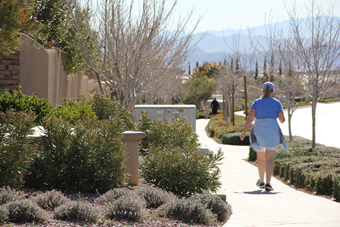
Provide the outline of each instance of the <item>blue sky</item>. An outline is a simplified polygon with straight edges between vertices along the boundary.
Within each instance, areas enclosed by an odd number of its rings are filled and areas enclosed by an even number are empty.
[[[258,26],[265,24],[265,15],[272,14],[274,19],[280,21],[287,19],[287,14],[285,8],[284,3],[291,9],[295,1],[298,9],[300,9],[300,13],[301,17],[305,17],[305,8],[303,4],[307,4],[310,5],[311,0],[235,0],[178,0],[178,4],[176,8],[180,13],[184,13],[193,7],[195,7],[195,18],[198,18],[198,15],[205,15],[197,28],[196,32],[211,30],[237,29]],[[333,4],[333,12],[335,16],[340,16],[340,0],[319,0],[317,1],[323,5],[323,10],[328,12],[330,4]]]

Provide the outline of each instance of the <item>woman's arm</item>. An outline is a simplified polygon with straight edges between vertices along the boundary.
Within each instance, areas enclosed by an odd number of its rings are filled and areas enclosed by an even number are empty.
[[[278,114],[279,120],[282,124],[283,123],[285,122],[285,117],[283,112],[282,112]]]
[[[255,109],[250,109],[250,112],[245,123],[243,131],[241,135],[240,136],[241,141],[243,141],[245,137],[245,134],[255,118],[255,113],[256,113]]]

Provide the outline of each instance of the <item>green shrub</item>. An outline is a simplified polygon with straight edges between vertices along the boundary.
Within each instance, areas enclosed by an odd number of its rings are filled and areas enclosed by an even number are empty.
[[[190,197],[189,199],[191,200],[195,200],[200,202],[204,205],[207,206],[207,209],[211,210],[213,214],[217,214],[217,220],[221,222],[224,222],[228,220],[231,215],[231,207],[217,195],[213,195],[209,193],[205,193],[201,194],[196,194]]]
[[[114,202],[119,198],[124,196],[125,197],[133,196],[132,195],[134,192],[131,190],[127,188],[115,188],[113,189],[108,191],[104,194],[100,196],[101,197],[95,199],[95,203],[101,205],[107,204],[108,203],[112,203]]]
[[[293,151],[293,153],[289,155],[286,154],[280,155],[281,152],[278,152],[280,158],[276,159],[274,167],[274,174],[284,177],[285,180],[299,188],[305,188],[310,191],[314,192],[321,195],[334,195],[336,188],[334,180],[336,175],[340,172],[340,166],[338,157],[332,152],[325,152],[317,149],[309,150],[304,151]],[[332,154],[329,156],[325,155],[325,153]]]
[[[173,193],[164,191],[159,188],[154,187],[150,186],[146,186],[148,187],[144,187],[137,189],[137,193],[143,198],[144,198],[147,203],[147,207],[153,208],[157,208],[162,205],[175,199],[176,198]]]
[[[244,140],[242,141],[241,142],[240,136],[240,132],[235,132],[231,133],[228,133],[223,135],[222,138],[222,142],[223,144],[236,145],[243,145],[247,146],[250,145],[249,140],[249,133],[247,133]]]
[[[165,147],[163,146],[179,147],[183,148],[186,146],[190,146],[194,148],[192,149],[197,149],[199,145],[197,135],[193,131],[190,124],[186,119],[182,118],[174,117],[173,123],[169,123],[166,119],[160,120],[152,120],[146,113],[142,113],[141,117],[137,123],[137,129],[146,133],[147,137],[140,141],[140,153],[143,155],[148,154],[150,146]]]
[[[10,202],[5,205],[9,212],[9,221],[16,223],[37,222],[43,222],[47,220],[47,215],[45,211],[38,206],[38,205],[27,199],[20,199],[22,200],[18,200]]]
[[[78,121],[74,126],[62,119],[53,116],[44,120],[43,126],[47,133],[38,141],[39,145],[39,156],[35,159],[30,171],[31,174],[26,176],[26,181],[30,187],[45,189],[50,189],[67,190],[85,192],[104,192],[116,187],[120,187],[126,185],[125,160],[125,151],[121,139],[121,122],[117,121],[90,119],[86,122]]]
[[[69,122],[74,125],[76,122],[81,121],[87,121],[93,119],[95,116],[95,114],[91,107],[91,105],[85,100],[81,98],[77,98],[79,99],[65,99],[63,104],[54,108],[52,115],[56,116],[58,118],[60,117],[68,122]]]
[[[34,200],[35,200],[36,204],[45,210],[50,211],[54,211],[56,207],[57,207],[69,201],[70,200],[59,191],[53,190],[52,191],[48,191],[44,193],[42,193],[36,196]]]
[[[13,188],[20,188],[24,185],[23,176],[30,164],[33,158],[36,154],[36,146],[30,142],[27,136],[32,133],[31,127],[32,128],[35,117],[32,113],[14,112],[11,110],[9,110],[5,113],[0,111],[0,186],[9,186]]]
[[[137,222],[142,222],[145,216],[143,209],[145,206],[145,202],[142,198],[135,194],[131,194],[130,196],[122,196],[112,203],[107,203],[106,206],[106,217],[110,219],[125,220]]]
[[[39,155],[35,159],[29,170],[29,174],[25,175],[26,186],[31,188],[42,189],[63,189],[65,184],[67,185],[68,181],[64,178],[67,178],[65,171],[68,163],[71,158],[68,154],[72,143],[72,125],[61,118],[57,118],[54,116],[47,116],[42,124],[45,130],[45,135],[38,140],[39,148]]]
[[[221,184],[218,179],[219,179],[220,170],[218,167],[219,163],[223,158],[223,154],[220,149],[217,154],[210,153],[209,155],[204,155],[194,147],[183,147],[185,148],[178,147],[149,147],[149,155],[144,157],[144,162],[142,166],[142,174],[146,181],[153,184],[162,189],[173,192],[176,195],[185,196],[189,196],[195,193],[200,193],[205,190],[209,190],[215,192]]]
[[[7,208],[4,206],[0,206],[0,224],[6,222],[4,221],[8,221],[9,216],[9,212]]]
[[[195,223],[207,225],[215,223],[217,221],[216,216],[216,215],[212,213],[210,209],[207,209],[206,205],[204,205],[199,201],[195,200],[183,199],[177,199],[160,207],[158,210],[159,214],[164,216],[181,220],[187,223]]]
[[[87,202],[77,201],[70,201],[60,206],[55,209],[55,218],[60,220],[69,221],[73,221],[89,223],[96,223],[100,215],[100,210],[93,206],[91,204]]]
[[[339,173],[333,176],[333,197],[336,201],[340,201],[340,173]]]
[[[107,96],[101,95],[97,93],[92,93],[92,97],[89,102],[90,105],[99,120],[109,120],[109,119],[122,122],[122,123],[121,129],[124,131],[133,130],[135,129],[134,120],[132,114],[123,107],[120,102],[116,100],[112,100]]]
[[[0,90],[0,112],[6,112],[9,110],[13,109],[18,112],[22,112],[26,113],[33,112],[35,113],[37,117],[36,116],[35,122],[39,122],[48,114],[49,114],[53,107],[48,101],[47,99],[39,99],[36,94],[37,93],[34,93],[30,96],[21,93],[21,88],[20,86],[18,90],[14,90],[12,94],[7,90]]]
[[[316,176],[315,189],[316,194],[321,195],[332,195],[333,191],[333,177],[334,173],[329,171],[321,171],[323,172],[319,172]]]
[[[3,186],[4,187],[0,188],[0,205],[2,205],[6,203],[18,200],[23,198],[15,189],[11,189],[8,185],[7,187]]]
[[[257,160],[257,153],[250,145],[249,150],[249,152],[248,161],[252,161],[250,162],[255,161]]]
[[[235,115],[235,124],[230,123],[230,121],[227,121],[223,120],[223,116],[221,113],[220,115],[216,115],[212,117],[208,124],[208,132],[211,137],[215,137],[221,140],[222,140],[222,137],[226,134],[238,132],[239,136],[240,135],[243,129],[244,125],[244,117]],[[251,129],[252,125],[250,128]]]

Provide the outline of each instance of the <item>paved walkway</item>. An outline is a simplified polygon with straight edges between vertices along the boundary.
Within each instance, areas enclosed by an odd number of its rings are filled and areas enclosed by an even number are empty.
[[[340,204],[321,197],[311,195],[295,190],[274,178],[272,180],[272,184],[275,191],[269,192],[259,190],[255,185],[258,178],[257,168],[244,160],[248,158],[249,146],[240,146],[222,145],[217,143],[206,135],[205,128],[209,120],[201,119],[196,121],[196,131],[199,136],[199,141],[203,147],[207,147],[215,153],[220,147],[224,153],[223,163],[220,167],[222,171],[221,179],[222,183],[222,189],[225,193],[227,197],[227,201],[232,207],[233,213],[230,219],[224,226],[227,227],[255,227],[262,226],[305,227],[340,227]]]

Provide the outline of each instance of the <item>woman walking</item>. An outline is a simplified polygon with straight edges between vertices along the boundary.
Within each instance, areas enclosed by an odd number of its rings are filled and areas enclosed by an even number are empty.
[[[256,184],[258,187],[267,191],[273,191],[273,188],[271,184],[271,179],[273,174],[274,160],[278,145],[281,145],[282,149],[286,150],[286,144],[285,139],[278,124],[276,119],[278,118],[282,124],[285,120],[285,119],[281,102],[273,97],[274,91],[274,84],[270,82],[263,83],[263,97],[254,101],[252,105],[242,133],[240,138],[243,142],[245,134],[255,118],[255,122],[250,134],[249,138],[251,146],[256,150],[258,163],[259,179]],[[264,182],[266,174],[266,185]]]

